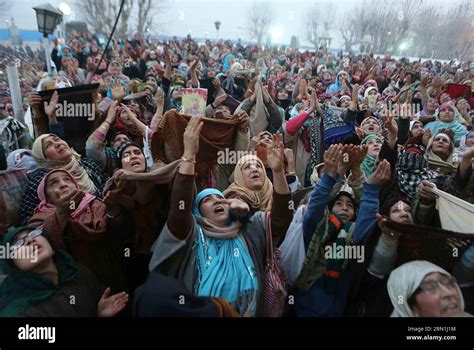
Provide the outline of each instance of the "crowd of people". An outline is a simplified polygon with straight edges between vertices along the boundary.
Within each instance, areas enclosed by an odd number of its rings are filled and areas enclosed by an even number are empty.
[[[51,56],[53,75],[46,75],[40,57],[29,51],[4,50],[3,57],[21,57],[20,77],[27,121],[30,117],[32,128],[16,120],[6,88],[0,104],[0,161],[1,177],[24,173],[18,216],[0,234],[1,244],[11,255],[0,260],[0,316],[83,317],[245,317],[266,316],[289,317],[428,317],[469,316],[474,310],[474,129],[474,62],[413,61],[319,49],[313,52],[281,47],[265,48],[222,40],[199,43],[190,37],[168,40],[114,39],[108,48],[92,34],[72,32],[66,42],[55,41]],[[95,118],[88,123],[94,128],[81,141],[82,149],[72,148],[71,119],[57,115],[63,88],[91,86]],[[192,88],[207,90],[206,108],[199,114],[187,115],[183,109],[183,95]],[[49,88],[54,94],[40,94]]]

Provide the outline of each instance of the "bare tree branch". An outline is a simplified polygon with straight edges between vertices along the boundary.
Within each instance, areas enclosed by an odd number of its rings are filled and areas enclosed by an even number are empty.
[[[168,4],[166,0],[156,1],[158,0],[136,0],[138,9],[137,16],[137,33],[144,35],[147,31],[154,29],[158,18],[163,16],[167,10]],[[163,23],[160,21],[161,25]]]
[[[114,23],[119,11],[121,0],[77,0],[76,4],[79,9],[84,15],[87,24],[92,28],[95,33],[106,35],[110,34],[113,28]],[[126,35],[128,30],[128,22],[133,4],[133,0],[125,0],[124,7],[117,28],[116,35],[122,37]]]
[[[247,29],[252,39],[256,39],[259,46],[261,46],[264,35],[268,33],[272,19],[271,9],[271,5],[268,3],[259,3],[255,2],[249,10]]]

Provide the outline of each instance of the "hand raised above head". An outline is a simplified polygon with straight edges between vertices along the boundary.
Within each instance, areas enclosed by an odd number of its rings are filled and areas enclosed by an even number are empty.
[[[193,116],[189,121],[184,133],[183,138],[184,148],[184,152],[183,156],[187,159],[194,159],[198,152],[199,148],[199,141],[200,133],[204,124],[201,116]]]
[[[387,160],[383,160],[383,161],[379,163],[374,171],[367,181],[367,183],[375,185],[382,185],[386,183],[390,180],[391,176],[391,171],[390,164]]]

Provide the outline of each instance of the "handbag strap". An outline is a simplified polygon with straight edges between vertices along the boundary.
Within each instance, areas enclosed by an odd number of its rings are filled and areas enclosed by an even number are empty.
[[[267,211],[269,212],[265,212],[265,217],[266,237],[266,249],[267,247],[266,254],[266,258],[267,264],[271,264],[273,257],[273,247],[272,240],[271,219],[271,212]]]

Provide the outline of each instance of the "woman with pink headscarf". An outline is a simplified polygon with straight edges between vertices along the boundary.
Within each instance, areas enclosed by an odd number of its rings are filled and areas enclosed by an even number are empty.
[[[56,169],[49,172],[42,180],[37,191],[40,201],[29,223],[33,225],[42,226],[44,231],[50,238],[55,245],[72,255],[75,261],[86,266],[95,274],[99,281],[114,288],[124,288],[124,281],[120,260],[123,252],[117,239],[107,231],[107,218],[104,203],[94,195],[82,190],[77,181],[69,172],[63,169]]]

